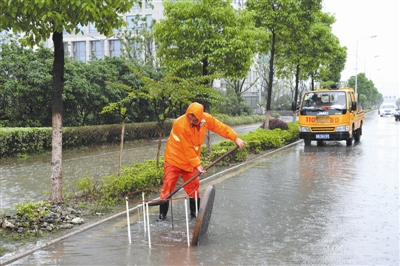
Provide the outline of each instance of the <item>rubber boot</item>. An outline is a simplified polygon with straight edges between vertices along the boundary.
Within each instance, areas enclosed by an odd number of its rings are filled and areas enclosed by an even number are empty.
[[[195,198],[190,198],[190,217],[192,218],[196,218],[196,203]],[[197,212],[198,212],[200,205],[200,198],[197,198]]]
[[[169,201],[167,200],[163,202],[160,205],[160,210],[159,219],[156,221],[164,221],[166,218],[167,212],[168,214],[169,205]]]

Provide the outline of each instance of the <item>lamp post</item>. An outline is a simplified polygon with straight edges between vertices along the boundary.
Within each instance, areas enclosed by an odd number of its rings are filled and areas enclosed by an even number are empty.
[[[376,35],[371,36],[366,38],[364,38],[357,40],[356,45],[356,67],[355,84],[355,93],[357,97],[357,78],[358,72],[357,74],[358,68],[358,43],[359,41],[371,38],[374,38],[378,36]]]
[[[364,73],[367,74],[367,66],[369,64],[370,60],[374,59],[379,57],[379,55],[376,55],[368,59],[365,59],[364,62]],[[368,64],[367,63],[368,61]]]

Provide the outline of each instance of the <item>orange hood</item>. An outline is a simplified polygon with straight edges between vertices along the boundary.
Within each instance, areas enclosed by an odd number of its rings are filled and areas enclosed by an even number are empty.
[[[188,122],[190,122],[187,115],[192,114],[199,120],[199,124],[201,122],[204,117],[204,107],[200,103],[194,102],[191,104],[190,104],[186,111],[186,115]]]

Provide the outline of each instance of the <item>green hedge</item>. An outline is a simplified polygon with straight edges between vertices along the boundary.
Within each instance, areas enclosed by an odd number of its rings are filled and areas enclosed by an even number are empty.
[[[21,157],[30,154],[36,154],[51,151],[51,142],[52,128],[0,128],[0,158],[11,157]],[[110,143],[117,143],[120,141],[121,129],[121,124],[105,125],[76,127],[63,127],[63,149],[75,148],[78,147]],[[146,122],[142,123],[125,124],[125,131],[124,140],[129,141],[143,139],[158,139],[158,131],[156,122]],[[230,126],[242,124],[251,124],[264,121],[265,117],[257,115],[248,116],[232,117],[225,115],[216,115],[217,118]],[[168,136],[172,126],[173,120],[167,120],[164,125],[163,133],[163,137]]]
[[[43,152],[46,150],[51,149],[51,128],[0,128],[0,158],[18,156],[23,154],[38,153]]]
[[[0,128],[0,158],[9,157],[23,156],[27,154],[36,154],[51,150],[51,142],[52,128]],[[119,142],[121,133],[121,125],[102,125],[98,126],[72,127],[63,127],[63,148],[69,148]],[[158,138],[157,122],[145,122],[147,123],[129,124],[125,124],[125,130],[124,141],[130,141],[140,139],[149,139]],[[164,128],[163,136],[167,136],[172,128],[172,121],[166,121]]]
[[[68,148],[101,144],[106,143],[118,143],[120,140],[122,125],[102,125],[100,126],[70,127],[64,129],[63,136],[63,147]],[[158,138],[157,122],[147,122],[143,123],[125,124],[124,140],[129,141],[141,139],[151,139]],[[172,122],[166,122],[164,126],[163,136],[167,136],[171,130]]]
[[[283,130],[279,128],[272,130],[267,131],[260,128],[254,131],[248,133],[247,135],[243,136],[243,140],[247,142],[246,148],[248,152],[257,154],[264,150],[271,149],[269,148],[279,147],[298,139],[299,134],[297,122],[296,125],[290,122],[286,125],[288,125],[288,130]]]

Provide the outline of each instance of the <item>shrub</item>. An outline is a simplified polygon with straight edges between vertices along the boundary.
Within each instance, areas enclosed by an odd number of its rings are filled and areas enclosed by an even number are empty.
[[[38,220],[39,218],[43,216],[47,216],[50,211],[49,209],[51,205],[47,202],[41,201],[36,203],[32,202],[29,202],[17,204],[14,207],[16,211],[17,215],[24,217],[27,221],[28,222],[24,225],[27,227],[33,222]]]
[[[269,120],[269,129],[272,130],[278,128],[282,129],[283,130],[288,130],[289,128],[287,123],[283,121],[278,118],[274,118]],[[260,127],[260,128],[264,128],[265,122],[265,120]]]
[[[122,167],[122,174],[119,176],[111,175],[103,177],[103,184],[100,195],[103,198],[99,199],[103,205],[113,205],[119,201],[117,200],[123,200],[125,195],[134,192],[142,190],[151,188],[155,188],[159,186],[163,176],[163,168],[161,167],[157,168],[155,160],[148,160],[142,163],[136,163],[129,167]],[[161,165],[163,165],[163,158],[161,158]]]
[[[231,141],[224,140],[219,143],[220,144],[215,144],[211,146],[211,153],[207,153],[206,147],[203,146],[201,152],[201,159],[203,166],[208,165],[235,147],[235,144]],[[219,165],[229,165],[230,163],[246,161],[247,155],[246,149],[239,149],[225,157],[220,161],[216,164]]]
[[[272,130],[278,128],[282,130],[288,130],[289,128],[287,123],[277,118],[273,119],[272,118],[269,122],[269,129]]]

